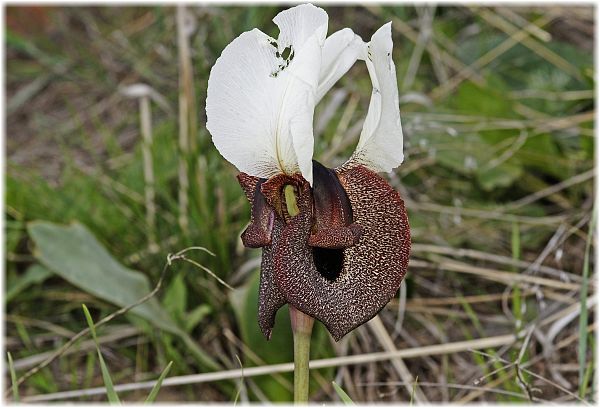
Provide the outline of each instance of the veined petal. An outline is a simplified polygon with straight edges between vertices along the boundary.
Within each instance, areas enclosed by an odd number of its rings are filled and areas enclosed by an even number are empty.
[[[381,27],[372,37],[369,44],[365,60],[373,85],[373,89],[369,107],[357,147],[351,158],[344,166],[351,164],[362,164],[376,172],[388,172],[401,164],[404,158],[403,151],[403,137],[400,118],[399,103],[396,71],[392,56],[391,22]]]
[[[317,92],[317,102],[321,100],[322,98],[331,88],[352,66],[360,56],[365,54],[367,45],[364,41],[349,28],[345,28],[334,33],[325,40],[322,55],[322,63],[319,78],[319,84]]]
[[[298,46],[305,43],[311,36],[316,35],[319,39],[320,45],[322,45],[326,37],[328,25],[328,15],[324,10],[311,4],[302,4],[283,11],[273,18],[273,22],[280,28],[280,34],[278,40],[279,51],[283,51],[287,47],[291,45]]]
[[[311,5],[301,5],[279,13],[274,19],[280,30],[280,38],[276,41],[257,29],[243,33],[227,46],[213,67],[209,79],[206,105],[207,127],[219,152],[242,172],[261,178],[269,178],[279,173],[292,174],[299,171],[312,184],[312,168],[313,138],[312,125],[321,61],[321,52],[327,30],[327,15],[324,10]]]

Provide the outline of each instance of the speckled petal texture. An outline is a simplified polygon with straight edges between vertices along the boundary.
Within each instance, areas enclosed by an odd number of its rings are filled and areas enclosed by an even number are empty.
[[[284,222],[276,216],[273,231],[273,245],[263,247],[261,266],[259,290],[258,320],[260,329],[267,339],[270,339],[275,320],[275,316],[278,309],[282,306],[287,303],[286,298],[276,285],[274,280],[275,260],[274,254],[277,250],[277,244],[280,240],[281,233],[284,228]]]
[[[275,258],[275,282],[290,304],[324,323],[336,341],[355,328],[374,317],[396,293],[407,270],[410,248],[410,236],[408,220],[403,201],[398,193],[381,177],[361,165],[338,172],[339,179],[348,196],[352,206],[354,222],[362,228],[362,236],[356,245],[343,250],[343,268],[338,278],[332,282],[326,279],[318,272],[313,260],[313,248],[308,245],[307,238],[312,228],[311,211],[311,195],[304,193],[298,199],[300,214],[292,219],[283,231]]]
[[[258,212],[264,217],[266,213],[265,208],[266,201],[261,192],[262,179],[242,173],[238,174],[238,180],[252,206],[251,213],[252,215],[250,225],[242,235],[244,245],[255,248],[256,247],[263,246],[259,292],[258,319],[260,328],[265,337],[270,338],[275,319],[275,314],[280,307],[287,303],[283,295],[275,285],[273,276],[274,272],[274,255],[275,249],[272,243],[278,243],[284,224],[283,220],[276,215],[272,208],[268,207],[270,212],[267,216],[271,220],[269,244],[259,245],[265,235],[260,233],[260,226],[265,224],[265,219],[255,219]]]
[[[270,337],[276,311],[286,303],[322,322],[337,341],[350,331],[374,317],[396,293],[407,270],[410,248],[410,233],[406,211],[400,195],[381,177],[361,165],[338,169],[322,179],[315,170],[315,190],[299,175],[274,177],[266,182],[244,175],[237,176],[253,206],[253,225],[260,229],[267,224],[270,228],[270,243],[263,246],[259,301],[259,325],[266,338]],[[281,192],[285,184],[295,185],[300,214],[292,218],[287,214]],[[318,191],[319,180],[326,185],[329,192]],[[265,221],[265,204],[269,207],[270,224]],[[315,232],[322,234],[322,239],[315,240]],[[252,247],[256,242],[243,242]],[[340,187],[346,193],[340,195]]]

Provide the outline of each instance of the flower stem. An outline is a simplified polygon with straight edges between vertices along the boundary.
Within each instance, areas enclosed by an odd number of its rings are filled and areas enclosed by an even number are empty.
[[[291,323],[293,335],[294,349],[294,400],[295,404],[305,404],[308,402],[309,388],[309,371],[310,349],[310,342],[314,320],[312,317],[298,310],[291,305],[289,305]],[[288,214],[293,217],[299,214],[293,185],[286,185],[284,189],[285,200]]]
[[[294,348],[294,404],[305,404],[308,402],[309,388],[309,371],[310,349],[310,341],[314,319],[300,311],[289,305],[290,314],[293,334]]]

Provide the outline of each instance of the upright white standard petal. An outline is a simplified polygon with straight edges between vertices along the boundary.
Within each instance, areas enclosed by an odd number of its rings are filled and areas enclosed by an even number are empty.
[[[346,164],[347,165],[354,163],[362,164],[376,172],[388,172],[400,165],[404,159],[403,150],[403,137],[400,118],[399,103],[396,71],[392,56],[391,22],[381,27],[372,37],[367,49],[367,53],[364,57],[373,85],[373,90],[367,114],[356,150]]]
[[[319,78],[319,84],[317,92],[317,103],[321,99],[341,77],[351,68],[358,58],[366,53],[367,44],[349,28],[345,28],[334,33],[325,40],[322,55],[322,63]]]
[[[209,77],[206,106],[207,118],[207,127],[212,136],[213,142],[221,154],[241,171],[254,176],[266,178],[282,173],[291,174],[299,171],[312,185],[312,156],[314,143],[312,126],[321,61],[322,50],[327,30],[327,14],[321,9],[306,3],[279,13],[273,20],[281,30],[277,41],[257,29],[243,33],[226,47],[212,69]]]

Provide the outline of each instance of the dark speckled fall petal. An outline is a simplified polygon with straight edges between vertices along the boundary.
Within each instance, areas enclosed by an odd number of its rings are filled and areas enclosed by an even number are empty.
[[[381,177],[361,165],[339,171],[338,178],[351,203],[354,222],[362,228],[362,236],[356,245],[328,254],[332,258],[341,257],[341,270],[333,281],[324,276],[317,268],[315,260],[315,249],[307,244],[313,223],[311,213],[312,201],[308,184],[304,185],[298,199],[300,214],[292,219],[283,231],[275,256],[275,282],[290,304],[324,323],[336,341],[353,329],[374,317],[396,293],[407,270],[410,247],[410,234],[407,216],[403,201],[398,193]]]
[[[247,174],[242,172],[237,175],[238,181],[243,190],[246,197],[251,204],[253,201],[257,183],[262,179]]]
[[[286,298],[275,283],[274,279],[275,263],[275,254],[277,251],[277,244],[280,240],[280,236],[285,225],[283,221],[279,217],[275,217],[274,225],[272,234],[273,240],[273,245],[263,247],[261,266],[259,289],[258,322],[262,333],[269,339],[270,339],[275,320],[275,316],[278,309],[282,306],[287,303]]]
[[[261,331],[266,337],[270,338],[277,310],[286,303],[285,298],[274,282],[274,256],[275,248],[272,243],[277,243],[284,227],[283,221],[266,202],[260,188],[264,180],[243,173],[238,174],[238,180],[251,204],[251,221],[249,226],[242,235],[242,240],[245,246],[252,247],[263,247],[259,288],[258,320]],[[267,243],[263,240],[268,232],[269,239]],[[262,227],[268,225],[267,231]]]
[[[267,201],[261,192],[260,187],[266,181],[261,178],[255,185],[255,189],[252,201],[251,216],[250,224],[242,234],[241,239],[246,247],[255,248],[263,247],[271,244],[272,238],[273,227],[276,215],[272,207],[268,205]]]
[[[324,323],[336,341],[377,314],[395,294],[406,272],[410,249],[410,233],[406,211],[400,195],[381,177],[361,165],[331,170],[314,161],[314,189],[299,175],[278,175],[266,181],[243,174],[237,177],[252,205],[252,219],[243,239],[246,246],[263,248],[259,301],[259,325],[266,338],[270,337],[277,310],[286,303]],[[295,186],[299,214],[293,217],[288,216],[283,196],[283,188],[287,183]],[[268,234],[269,242],[264,241]]]

